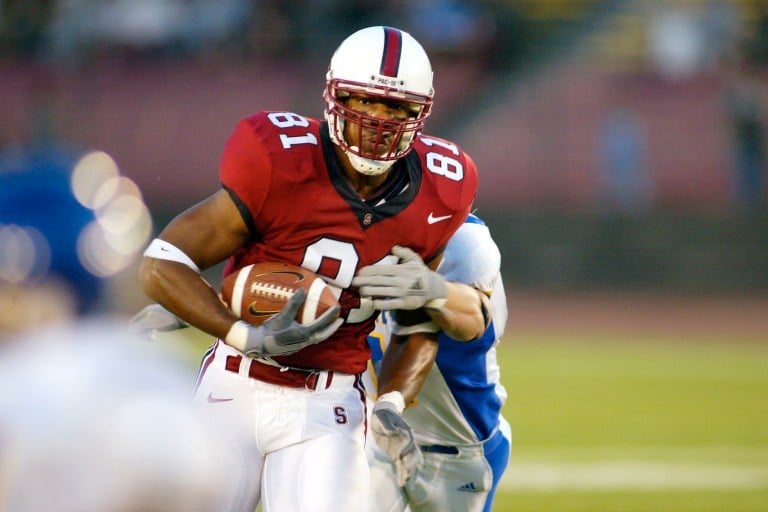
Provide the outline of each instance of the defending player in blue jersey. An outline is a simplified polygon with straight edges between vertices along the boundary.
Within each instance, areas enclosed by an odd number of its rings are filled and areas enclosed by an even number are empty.
[[[401,414],[412,430],[413,439],[420,450],[394,461],[374,440],[376,433],[368,442],[369,462],[372,468],[370,511],[490,511],[495,490],[509,460],[511,444],[511,428],[500,412],[507,395],[500,382],[500,370],[496,360],[496,347],[503,333],[507,318],[506,298],[500,273],[500,253],[484,221],[472,214],[449,241],[438,272],[449,280],[468,284],[489,295],[493,319],[482,337],[468,342],[459,342],[439,331],[434,348],[434,364],[422,357],[417,373],[426,377],[420,390],[399,386],[407,404],[418,390],[415,400]],[[397,353],[407,351],[413,337],[406,343],[390,348],[386,360],[393,352],[396,358],[381,362],[391,336],[392,322],[385,313],[368,339],[373,354],[366,377],[366,388],[371,399],[375,399],[375,390],[382,392],[378,379],[397,358]]]

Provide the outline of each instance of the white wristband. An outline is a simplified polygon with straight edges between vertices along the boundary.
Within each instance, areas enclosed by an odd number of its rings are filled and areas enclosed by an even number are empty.
[[[239,320],[232,324],[224,339],[227,344],[240,351],[244,352],[246,348],[249,326],[246,322]]]
[[[387,402],[393,404],[396,408],[399,414],[401,414],[405,408],[405,404],[403,395],[398,391],[392,391],[382,395],[378,397],[377,402]]]
[[[192,269],[194,271],[199,274],[200,270],[191,258],[180,249],[174,245],[166,241],[156,238],[150,244],[144,252],[144,256],[181,263]]]

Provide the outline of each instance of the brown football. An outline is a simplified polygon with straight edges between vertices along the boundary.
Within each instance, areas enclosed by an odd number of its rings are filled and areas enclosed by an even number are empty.
[[[229,308],[241,319],[253,325],[259,325],[283,309],[286,303],[299,288],[307,290],[307,295],[304,303],[297,313],[296,320],[303,324],[308,324],[315,320],[330,308],[339,304],[330,287],[316,274],[301,267],[279,262],[266,262],[248,265],[229,275],[222,281],[221,292],[222,298]]]

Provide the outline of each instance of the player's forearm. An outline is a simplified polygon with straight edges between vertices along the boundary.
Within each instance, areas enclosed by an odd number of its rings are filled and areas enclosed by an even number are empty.
[[[482,299],[478,290],[468,285],[461,283],[447,282],[447,296],[445,304],[440,309],[425,308],[433,322],[450,337],[460,341],[470,341],[481,336],[485,330],[487,321]]]
[[[189,268],[178,263],[150,258],[145,258],[140,267],[140,280],[145,293],[151,298],[185,322],[211,335],[223,339],[237,318],[221,301],[213,288],[198,274]]]
[[[387,393],[395,391],[401,393],[406,405],[412,402],[421,389],[434,362],[438,348],[437,338],[435,334],[427,333],[417,333],[408,337],[394,336],[383,356],[379,373],[378,395],[381,396]]]

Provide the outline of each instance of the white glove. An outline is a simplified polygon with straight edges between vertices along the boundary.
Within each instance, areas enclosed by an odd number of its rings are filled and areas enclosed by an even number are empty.
[[[361,268],[352,282],[353,286],[359,287],[360,296],[372,298],[374,307],[381,310],[388,309],[397,309],[412,310],[424,307],[431,308],[439,308],[444,305],[447,297],[447,286],[445,278],[428,267],[417,253],[407,247],[393,246],[391,253],[400,258],[399,263],[392,265],[381,264],[377,265],[371,265]]]
[[[151,304],[146,306],[129,320],[129,330],[133,333],[139,334],[148,338],[154,340],[156,333],[176,330],[188,327],[188,325],[165,308],[158,304]]]
[[[422,452],[415,443],[412,430],[402,417],[395,404],[385,400],[380,400],[375,403],[372,413],[371,424],[373,436],[379,447],[393,460],[396,470],[397,485],[402,488],[410,478],[414,475],[422,460]]]
[[[305,289],[299,289],[288,301],[282,310],[259,326],[251,325],[243,321],[236,322],[225,337],[225,341],[247,355],[256,357],[288,355],[296,352],[308,346],[324,341],[334,333],[343,322],[342,318],[337,318],[341,307],[337,305],[328,310],[314,322],[305,325],[295,320],[297,312],[306,298],[306,293]]]

